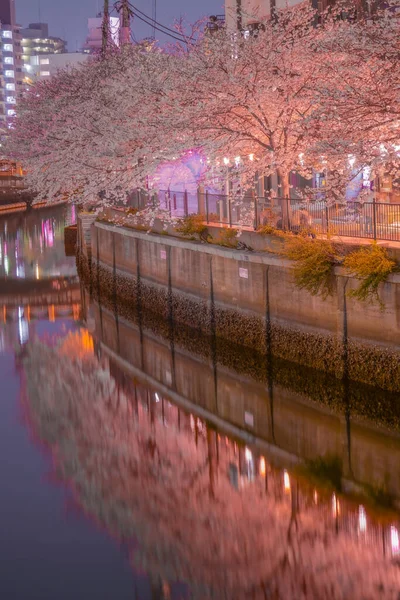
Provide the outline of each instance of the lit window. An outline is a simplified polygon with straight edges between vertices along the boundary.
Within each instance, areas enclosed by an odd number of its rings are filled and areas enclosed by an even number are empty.
[[[50,63],[49,59],[47,58],[42,58],[44,59],[40,59],[40,64],[43,65],[49,65]]]
[[[50,76],[50,72],[48,71],[41,71],[40,74],[42,76],[46,76],[46,77]]]
[[[5,77],[10,78],[14,78],[15,76],[14,70],[6,70],[4,74],[5,74]]]
[[[6,83],[5,87],[6,89],[6,90],[10,91],[14,91],[15,89],[15,84],[13,83]]]
[[[14,60],[13,57],[5,57],[4,59],[4,63],[7,64],[14,64]]]
[[[10,117],[12,117],[16,115],[16,111],[14,109],[11,109],[7,110],[7,115]]]
[[[12,52],[13,50],[13,45],[8,43],[3,45],[3,51],[8,52]]]
[[[9,104],[15,104],[16,102],[15,97],[13,96],[7,96],[6,98],[6,102]]]
[[[12,31],[6,30],[5,29],[2,33],[3,38],[5,38],[12,39],[13,35],[12,36]]]

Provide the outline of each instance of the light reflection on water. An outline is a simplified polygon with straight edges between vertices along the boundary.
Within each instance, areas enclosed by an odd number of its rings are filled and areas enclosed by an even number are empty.
[[[97,347],[97,353],[87,330],[68,335],[57,347],[34,343],[27,347],[22,362],[27,388],[25,403],[32,431],[52,449],[57,472],[63,481],[68,480],[78,507],[125,546],[128,559],[134,569],[146,572],[153,581],[160,581],[166,598],[178,581],[188,583],[192,598],[303,598],[366,598],[375,590],[384,589],[384,598],[396,598],[399,590],[398,568],[390,564],[398,551],[398,523],[379,524],[369,517],[365,507],[326,490],[314,488],[297,476],[296,470],[275,468],[268,456],[268,449],[217,430],[194,412],[180,408],[161,393],[129,378]],[[44,378],[48,384],[45,389],[40,385]],[[297,595],[303,589],[308,593]]]
[[[324,489],[302,477],[290,461],[277,460],[270,444],[248,432],[258,424],[266,394],[257,405],[254,383],[235,380],[230,388],[226,370],[218,375],[228,395],[236,390],[234,409],[241,395],[247,397],[247,426],[233,426],[228,414],[213,422],[207,394],[190,395],[202,379],[214,389],[213,368],[184,353],[185,366],[181,382],[193,404],[178,405],[162,385],[149,385],[121,368],[80,323],[79,287],[74,280],[74,259],[65,259],[62,244],[63,218],[52,214],[30,228],[10,219],[0,238],[3,274],[10,289],[24,271],[29,287],[25,303],[0,304],[0,367],[1,389],[0,450],[3,457],[0,474],[3,484],[0,517],[0,554],[6,557],[0,569],[0,597],[22,599],[123,598],[152,598],[281,599],[398,598],[400,588],[398,568],[392,565],[399,552],[399,524],[397,514],[379,518],[360,500],[349,500],[341,492]],[[172,351],[178,368],[178,346],[165,349],[164,342],[142,335],[141,361],[153,359],[161,382],[175,384],[177,374],[167,364],[166,355]],[[140,355],[139,333],[119,320],[118,342],[132,358]],[[51,306],[37,304],[35,256],[44,256],[38,271],[51,277]],[[115,341],[112,319],[105,308],[100,315],[110,349]],[[370,439],[370,452],[388,454]],[[300,429],[293,428],[293,444],[300,436]],[[301,412],[292,413],[293,422],[299,424]],[[75,294],[63,304],[66,292]],[[93,324],[99,330],[98,310]],[[59,274],[73,276],[66,283]]]
[[[0,215],[0,278],[37,279],[54,276],[71,276],[76,274],[75,257],[65,257],[63,233],[65,225],[72,224],[76,219],[76,209],[72,206],[66,207],[63,206],[51,209],[37,210],[10,215]]]

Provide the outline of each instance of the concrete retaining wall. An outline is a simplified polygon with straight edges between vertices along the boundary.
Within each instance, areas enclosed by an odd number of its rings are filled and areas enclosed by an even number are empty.
[[[353,379],[377,385],[385,389],[400,391],[400,276],[394,275],[382,286],[381,295],[386,308],[383,312],[378,305],[363,304],[346,296],[346,291],[356,286],[357,282],[337,267],[335,293],[325,301],[295,287],[290,262],[266,253],[244,252],[142,232],[101,222],[92,224],[91,236],[93,278],[99,284],[103,294],[114,298],[115,302],[129,304],[143,311],[152,311],[202,331],[210,335],[227,339],[235,343],[333,373],[339,377],[347,373]]]

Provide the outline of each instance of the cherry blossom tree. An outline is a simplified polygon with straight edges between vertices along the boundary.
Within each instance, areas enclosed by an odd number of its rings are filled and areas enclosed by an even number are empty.
[[[333,199],[343,201],[347,184],[354,178],[354,169],[377,168],[381,162],[396,175],[398,164],[398,55],[397,16],[383,14],[373,21],[344,21],[334,11],[327,12],[319,26],[315,26],[316,15],[309,5],[304,4],[275,13],[273,19],[266,19],[255,35],[238,37],[223,29],[209,35],[192,37],[165,51],[154,45],[140,45],[111,51],[103,58],[60,73],[48,82],[40,82],[29,91],[21,103],[9,146],[14,155],[27,166],[29,185],[50,201],[61,197],[104,205],[124,200],[135,187],[145,187],[161,164],[174,160],[191,149],[201,150],[209,168],[203,180],[223,183],[228,177],[240,193],[254,186],[258,176],[279,175],[279,196],[290,197],[290,173],[294,171],[310,178],[314,170],[329,170],[329,191]]]
[[[347,181],[365,169],[371,179],[381,171],[392,174],[395,188],[399,185],[400,90],[399,69],[400,51],[399,34],[399,18],[389,5],[375,13],[373,20],[367,16],[354,22],[347,20],[333,21],[318,40],[318,50],[315,54],[315,59],[325,76],[318,79],[315,89],[319,107],[315,117],[316,140],[313,148],[317,154],[329,156],[332,173],[341,174],[345,173]]]
[[[23,162],[28,172],[28,184],[39,193],[39,198],[45,198],[51,202],[64,197],[72,200],[96,203],[101,199],[102,204],[114,203],[118,200],[126,200],[126,195],[135,188],[144,184],[146,159],[156,160],[160,149],[149,147],[145,139],[151,136],[152,121],[151,116],[156,110],[159,91],[168,75],[169,55],[139,46],[135,47],[124,47],[122,51],[110,51],[105,60],[94,59],[73,69],[62,71],[48,82],[39,82],[22,98],[9,147],[11,152]]]

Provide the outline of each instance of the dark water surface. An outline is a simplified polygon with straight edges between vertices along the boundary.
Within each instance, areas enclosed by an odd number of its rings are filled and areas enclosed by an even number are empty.
[[[89,298],[76,277],[75,259],[63,255],[63,227],[75,219],[70,207],[0,219],[0,599],[174,599],[199,598],[299,600],[400,598],[399,560],[400,436],[398,399],[366,387],[352,386],[345,390],[329,378],[282,363],[271,368],[237,348],[216,346],[173,327],[131,321]]]

